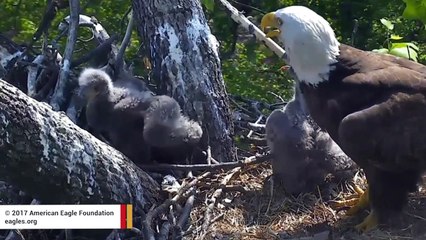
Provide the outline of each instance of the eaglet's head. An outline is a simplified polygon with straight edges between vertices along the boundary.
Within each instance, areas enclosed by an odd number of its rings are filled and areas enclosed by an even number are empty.
[[[86,100],[90,100],[97,96],[101,94],[109,94],[109,92],[113,87],[111,78],[107,73],[101,70],[93,68],[85,68],[81,73],[78,80],[79,86],[79,96]]]
[[[336,58],[339,54],[339,43],[335,36],[334,32],[329,23],[322,17],[308,8],[303,6],[291,6],[266,14],[262,19],[261,26],[264,31],[268,27],[275,29],[267,34],[268,37],[277,37],[279,41],[283,43],[290,65],[296,74],[299,80],[308,83],[315,85],[324,80],[328,80],[328,74],[330,70],[330,64],[335,63]]]

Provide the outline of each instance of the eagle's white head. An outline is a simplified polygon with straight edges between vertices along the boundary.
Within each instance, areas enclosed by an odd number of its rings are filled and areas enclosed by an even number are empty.
[[[299,80],[314,85],[326,80],[327,82],[331,68],[330,64],[335,63],[336,59],[339,54],[339,43],[335,36],[334,32],[329,23],[322,17],[308,8],[303,6],[291,6],[266,14],[262,19],[261,26],[264,31],[266,27],[277,28],[266,35],[270,37],[276,36],[284,45],[289,62],[289,64],[293,69]]]

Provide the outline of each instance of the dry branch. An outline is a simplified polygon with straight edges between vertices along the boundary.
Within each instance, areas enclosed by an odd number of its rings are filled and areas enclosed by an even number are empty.
[[[155,217],[156,217],[160,214],[166,212],[167,209],[173,204],[174,204],[182,198],[190,188],[194,187],[200,180],[210,175],[212,173],[208,172],[207,172],[203,174],[199,176],[198,176],[188,183],[183,185],[176,195],[172,198],[167,200],[162,204],[156,208],[150,211],[146,216],[143,222],[144,229],[145,239],[151,240],[155,240],[154,233],[154,231],[151,225],[154,218]]]
[[[235,174],[241,170],[241,167],[237,167],[233,169],[232,169],[222,180],[220,184],[222,185],[217,189],[214,192],[209,200],[209,204],[205,212],[204,217],[204,222],[202,226],[202,229],[203,233],[201,239],[205,239],[204,238],[207,233],[208,227],[210,226],[211,222],[213,209],[217,201],[217,200],[221,195],[223,191],[223,187],[229,182],[234,175]]]
[[[79,0],[69,0],[70,8],[70,20],[69,31],[63,60],[62,65],[59,76],[50,104],[55,111],[63,109],[67,97],[65,96],[70,95],[68,87],[70,85],[69,82],[70,68],[72,56],[77,38],[77,34],[79,23],[79,11],[80,9]],[[70,117],[75,118],[75,115]]]
[[[114,35],[110,37],[110,38],[103,42],[94,49],[84,55],[80,58],[71,62],[71,68],[77,67],[78,66],[100,55],[108,55],[104,53],[111,51],[112,46],[114,41],[117,39],[117,35]]]
[[[54,0],[56,1],[50,1],[50,2],[46,9],[38,28],[34,34],[30,44],[29,43],[29,47],[32,47],[33,43],[39,40],[43,33],[47,33],[49,28],[50,27],[52,22],[56,16],[57,11],[59,10],[67,7],[66,1],[58,1]]]
[[[87,132],[74,125],[64,114],[53,111],[47,104],[38,102],[4,81],[0,80],[0,134],[0,175],[2,179],[44,203],[132,203],[136,212],[147,212],[153,203],[158,201],[159,185],[144,172],[137,167],[119,152],[95,138]]]
[[[133,13],[134,12],[130,11],[129,16],[129,22],[126,31],[125,35],[121,44],[120,48],[116,57],[115,65],[114,70],[115,68],[115,72],[114,72],[116,77],[120,75],[124,69],[124,62],[125,64],[124,57],[125,51],[129,43],[131,38],[134,21]]]
[[[34,97],[36,94],[36,90],[37,82],[39,71],[41,65],[45,59],[45,56],[43,55],[38,55],[34,60],[31,65],[28,66],[27,89],[27,93],[30,97]]]
[[[254,156],[246,158],[244,160],[233,162],[228,162],[216,164],[196,164],[192,165],[172,164],[162,164],[144,165],[140,165],[141,168],[147,170],[167,170],[165,169],[182,170],[192,171],[201,170],[208,170],[210,171],[220,169],[231,169],[237,167],[241,167],[246,165],[257,164],[271,159],[271,155],[266,155],[262,156]]]

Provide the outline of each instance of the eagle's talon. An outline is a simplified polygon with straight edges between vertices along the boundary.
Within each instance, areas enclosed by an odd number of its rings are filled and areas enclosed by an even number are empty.
[[[346,215],[351,216],[355,215],[356,214],[369,206],[369,192],[367,187],[367,190],[362,193],[358,200],[358,202],[347,211]]]
[[[364,233],[374,229],[377,228],[378,224],[378,220],[377,216],[374,211],[373,209],[368,216],[359,224],[355,226],[355,229],[360,232]]]
[[[358,203],[359,201],[359,197],[357,197],[353,198],[344,200],[334,201],[333,206],[335,208],[339,208],[337,209],[343,208],[352,207]]]
[[[338,208],[350,207],[351,208],[347,211],[346,215],[350,216],[354,215],[369,206],[369,198],[368,189],[364,192],[360,187],[356,186],[355,186],[354,190],[360,195],[357,197],[346,200],[336,202],[335,207]]]

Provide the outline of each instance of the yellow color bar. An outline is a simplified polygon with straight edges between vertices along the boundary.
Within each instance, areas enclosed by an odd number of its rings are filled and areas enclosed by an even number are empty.
[[[131,204],[127,204],[127,229],[131,229],[133,226],[133,211],[132,206]]]

